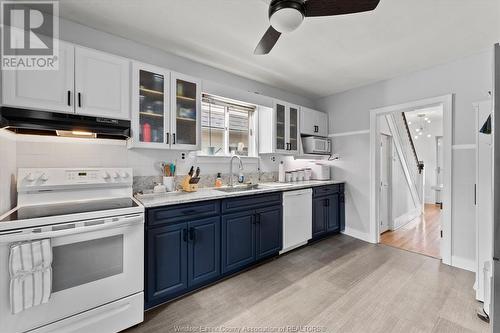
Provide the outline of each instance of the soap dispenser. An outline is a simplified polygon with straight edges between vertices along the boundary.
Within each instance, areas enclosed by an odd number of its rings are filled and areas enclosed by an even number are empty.
[[[215,187],[217,188],[222,187],[222,182],[221,173],[217,173],[217,177],[215,181]]]

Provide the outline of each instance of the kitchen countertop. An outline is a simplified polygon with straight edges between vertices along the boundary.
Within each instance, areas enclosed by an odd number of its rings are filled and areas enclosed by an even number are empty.
[[[275,192],[280,192],[300,189],[326,185],[339,184],[344,183],[344,181],[330,180],[328,181],[306,181],[290,183],[260,183],[258,185],[264,187],[251,190],[247,190],[239,192],[225,192],[212,188],[202,188],[195,192],[186,192],[180,191],[163,193],[143,194],[136,194],[135,197],[138,200],[147,208],[195,202],[200,201],[222,199],[241,196],[252,195]]]

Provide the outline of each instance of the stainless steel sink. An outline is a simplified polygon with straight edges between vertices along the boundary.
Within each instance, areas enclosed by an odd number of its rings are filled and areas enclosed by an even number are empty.
[[[254,190],[262,188],[259,184],[252,184],[250,185],[240,185],[231,187],[215,188],[215,190],[230,193],[237,192],[241,192]]]

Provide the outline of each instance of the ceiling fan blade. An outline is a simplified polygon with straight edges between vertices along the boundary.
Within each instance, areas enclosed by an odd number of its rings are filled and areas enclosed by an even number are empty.
[[[369,11],[374,10],[377,6],[381,0],[306,0],[305,3],[305,16],[308,17],[329,16],[355,13]]]
[[[254,51],[254,54],[259,55],[268,54],[274,46],[278,40],[281,34],[281,33],[277,31],[271,26],[270,26],[262,38],[257,46]]]

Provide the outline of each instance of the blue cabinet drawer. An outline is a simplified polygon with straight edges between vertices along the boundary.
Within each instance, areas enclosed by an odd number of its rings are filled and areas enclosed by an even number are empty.
[[[313,190],[313,197],[316,197],[330,195],[342,192],[344,191],[344,184],[332,184],[334,185],[330,185],[315,187]]]
[[[153,226],[169,224],[207,217],[215,216],[220,214],[220,199],[215,201],[204,201],[187,204],[173,205],[164,207],[147,209],[147,226]]]
[[[258,195],[252,195],[244,196],[222,200],[222,212],[224,213],[239,212],[243,210],[248,210],[274,205],[280,205],[282,202],[282,194],[280,191],[275,193]]]

